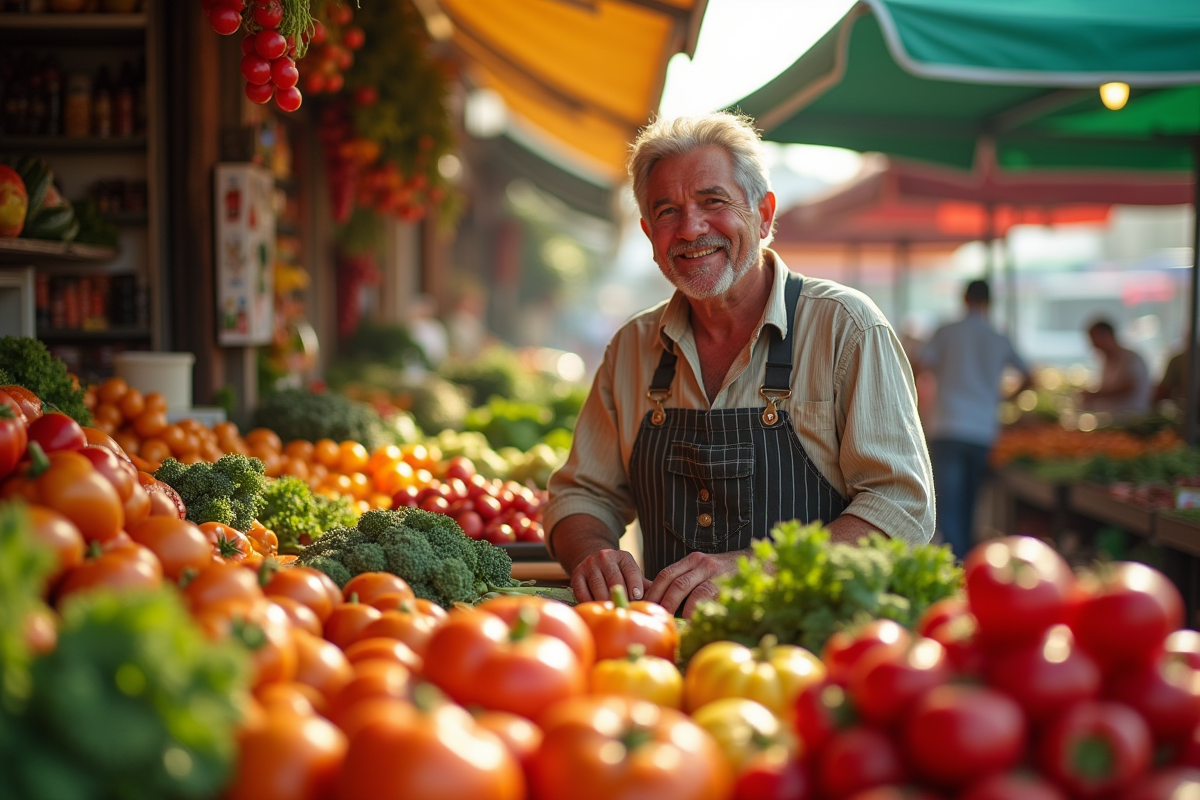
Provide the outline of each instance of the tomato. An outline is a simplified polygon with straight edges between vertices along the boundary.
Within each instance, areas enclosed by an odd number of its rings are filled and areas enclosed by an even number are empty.
[[[921,638],[902,653],[886,647],[877,647],[861,658],[850,673],[847,686],[855,708],[866,722],[885,728],[897,723],[918,697],[927,691],[946,682],[952,673],[943,649],[935,640]]]
[[[1076,615],[1073,626],[1078,644],[1093,656],[1107,672],[1148,660],[1169,634],[1183,625],[1184,605],[1178,590],[1164,575],[1142,564],[1127,562],[1117,562],[1104,567],[1094,582],[1085,582],[1087,595]]]
[[[293,681],[296,677],[298,666],[298,653],[286,612],[276,604],[261,599],[255,602],[235,602],[229,605],[209,604],[196,614],[197,621],[213,638],[222,639],[232,638],[244,644],[250,653],[253,669],[253,686],[258,687],[269,683]]]
[[[363,637],[356,641],[343,651],[347,659],[353,666],[371,660],[385,660],[401,664],[414,673],[420,673],[424,661],[405,644],[395,639],[384,637]]]
[[[964,580],[970,609],[977,621],[982,640],[990,646],[1034,640],[1048,627],[1066,621],[1074,582],[1073,572],[1060,555],[1045,543],[1031,537],[1003,537],[978,546],[969,553],[964,563]]]
[[[797,697],[804,688],[823,679],[826,673],[824,665],[810,652],[800,647],[777,644],[774,636],[766,636],[757,648],[748,648],[734,642],[720,641],[707,644],[695,654],[688,665],[684,687],[687,709],[694,710],[720,698],[740,697],[758,701],[778,716],[788,716]]]
[[[726,697],[709,703],[691,713],[692,721],[710,734],[721,750],[734,773],[738,774],[749,760],[771,747],[784,744],[785,730],[775,715],[760,703],[740,697]]]
[[[156,479],[150,474],[144,471],[139,471],[139,481],[149,495],[151,503],[151,516],[173,516],[179,519],[186,519],[186,508],[178,494],[172,487]]]
[[[1200,632],[1188,629],[1181,629],[1170,634],[1164,642],[1163,651],[1173,655],[1194,669],[1200,669]]]
[[[271,601],[283,608],[293,627],[315,636],[320,636],[322,632],[322,624],[315,614],[309,607],[290,597],[281,595],[269,595]]]
[[[1122,796],[1122,800],[1183,800],[1195,796],[1200,787],[1200,770],[1193,767],[1169,767],[1158,772],[1147,775],[1140,779]]]
[[[816,756],[835,732],[848,728],[856,719],[843,686],[826,679],[807,686],[797,697],[793,717],[795,731],[806,755]]]
[[[131,543],[117,546],[84,561],[67,574],[58,588],[56,601],[60,605],[71,595],[101,588],[114,591],[147,590],[157,588],[161,583],[163,574],[161,565],[152,552],[141,545]]]
[[[293,714],[299,716],[309,716],[317,713],[313,699],[322,700],[312,687],[294,682],[276,682],[264,684],[255,688],[254,697],[262,706],[266,713],[280,712]]]
[[[339,647],[319,637],[309,635],[301,631],[293,631],[293,639],[297,649],[298,660],[296,675],[296,681],[310,686],[319,691],[324,698],[332,698],[353,677],[353,669]]]
[[[900,654],[910,646],[911,636],[905,628],[890,620],[880,619],[868,623],[853,634],[842,631],[835,632],[827,641],[821,655],[821,661],[826,665],[831,679],[837,682],[845,682],[854,666],[865,654],[877,648],[886,648]]]
[[[839,800],[875,787],[903,782],[905,774],[903,764],[894,744],[884,733],[868,727],[857,726],[833,733],[820,752],[820,757],[813,762],[814,778],[821,795],[832,800]]]
[[[293,567],[275,571],[264,588],[264,592],[274,599],[285,597],[290,598],[302,604],[311,610],[322,625],[329,616],[333,608],[328,589],[322,578],[327,576],[317,570],[306,567]],[[334,585],[339,601],[341,600],[340,590]]]
[[[26,418],[27,423],[31,424],[43,415],[42,401],[31,391],[21,386],[15,385],[0,386],[0,392],[4,393],[16,403]]]
[[[928,636],[929,631],[941,624],[969,613],[969,609],[965,600],[959,597],[950,597],[937,601],[929,606],[922,614],[914,628],[914,632],[919,636]]]
[[[531,606],[537,613],[536,633],[558,638],[568,645],[578,658],[581,669],[588,672],[595,660],[595,643],[589,626],[574,609],[562,603],[540,597],[503,596],[486,601],[478,606],[479,609],[498,616],[511,626],[516,623],[522,609]]]
[[[1040,640],[994,654],[987,662],[986,673],[989,684],[1005,692],[1019,704],[1032,725],[1037,726],[1078,702],[1097,698],[1101,685],[1100,670],[1091,657],[1077,647],[1069,627],[1057,624],[1044,633]]]
[[[198,527],[188,521],[165,517],[150,517],[126,529],[132,539],[150,549],[160,559],[165,577],[176,582],[187,574],[197,574],[212,562],[212,546]]]
[[[208,540],[216,557],[223,561],[234,563],[244,561],[254,550],[245,534],[229,526],[213,521],[200,524],[199,529]]]
[[[986,688],[947,684],[933,689],[919,698],[904,723],[902,737],[910,765],[920,774],[934,783],[946,786],[962,786],[989,774],[1010,769],[1020,758],[1026,743],[1026,722],[1019,706],[1007,696]]]
[[[135,468],[126,460],[121,458],[108,448],[92,445],[88,445],[76,450],[91,462],[94,469],[106,478],[116,490],[123,504],[127,502],[132,494],[135,486],[140,486]],[[52,415],[46,415],[45,419]]]
[[[573,650],[562,640],[536,632],[538,612],[530,605],[523,610],[515,625],[511,627],[500,617],[478,609],[456,610],[432,636],[426,649],[424,677],[434,683],[462,705],[477,704],[485,708],[512,712],[535,720],[552,703],[586,691],[586,676]]]
[[[789,756],[786,748],[774,747],[750,759],[738,775],[732,800],[808,800],[811,793],[811,780],[804,762]]]
[[[27,432],[30,440],[38,443],[47,454],[58,451],[66,450],[75,451],[87,445],[87,440],[82,428],[73,418],[59,412],[50,412],[31,422]]]
[[[95,469],[87,458],[75,452],[59,451],[40,457],[40,448],[30,448],[34,454],[33,461],[5,484],[2,493],[5,498],[18,494],[33,503],[46,506],[61,513],[73,522],[87,541],[105,541],[120,532],[125,522],[123,504],[115,488]]]
[[[330,718],[347,732],[343,722],[348,722],[356,705],[364,702],[385,699],[409,700],[414,683],[410,669],[397,661],[375,659],[354,667],[352,677],[330,700]]]
[[[733,782],[730,770],[713,739],[682,713],[635,699],[612,697],[576,697],[553,706],[542,719],[544,741],[530,769],[531,795],[540,798],[571,798],[575,800],[611,800],[615,798],[654,797],[664,800],[722,800],[729,797]]]
[[[1085,701],[1071,707],[1050,724],[1040,745],[1038,756],[1043,774],[1072,796],[1086,799],[1108,796],[1122,791],[1147,770],[1151,762],[1152,742],[1150,730],[1139,714],[1123,704],[1107,701]]]
[[[1067,800],[1062,792],[1051,783],[1031,773],[1003,773],[989,776],[972,785],[959,796],[959,800]]]
[[[1113,677],[1106,685],[1105,697],[1124,703],[1139,713],[1148,724],[1156,745],[1174,745],[1186,739],[1200,723],[1200,672],[1187,663],[1186,657],[1164,652],[1152,662],[1131,668]]]
[[[369,604],[384,612],[396,610],[400,610],[433,617],[443,621],[447,618],[448,612],[438,604],[423,598],[409,598],[396,594],[383,594]]]
[[[0,406],[5,406],[9,408],[17,419],[21,422],[23,427],[27,426],[29,422],[20,404],[13,397],[3,390],[0,390]]]
[[[517,762],[495,735],[477,725],[469,713],[450,703],[424,700],[420,692],[417,707],[396,706],[398,712],[377,714],[360,727],[352,738],[348,754],[333,796],[337,800],[440,800],[444,798],[471,798],[475,800],[524,800],[525,783]]]
[[[929,630],[927,637],[941,644],[946,653],[948,661],[959,674],[977,676],[983,674],[989,657],[985,653],[979,641],[977,625],[974,616],[969,613],[940,622]]]
[[[77,527],[63,515],[42,506],[33,505],[27,508],[30,527],[34,539],[49,547],[55,554],[56,564],[52,573],[47,577],[45,585],[45,594],[52,592],[65,575],[82,563],[85,551],[85,542]]]
[[[414,594],[406,581],[398,576],[387,572],[366,572],[354,576],[343,588],[343,596],[345,600],[351,601],[352,596],[357,595],[357,602],[362,604],[371,605],[378,597],[388,594],[398,594],[409,599],[415,598]]]
[[[479,710],[473,714],[479,727],[489,731],[498,737],[526,773],[530,767],[543,740],[543,735],[540,728],[525,718],[517,715],[496,711]]]
[[[325,638],[344,650],[360,638],[367,627],[382,616],[382,612],[369,605],[358,603],[343,603],[333,609],[323,626]]]
[[[241,735],[238,748],[238,762],[233,782],[224,795],[224,800],[320,800],[326,797],[341,771],[347,749],[346,737],[331,723],[317,716],[304,716],[268,711],[264,724],[250,728]]]
[[[26,451],[28,439],[25,422],[8,406],[0,402],[0,479],[7,477],[16,469]]]
[[[674,660],[679,641],[679,636],[674,617],[660,605],[646,601],[629,602],[623,587],[617,587],[610,600],[584,602],[575,607],[575,611],[581,616],[593,634],[597,659],[620,658],[626,655],[631,644],[645,645],[647,654]]]
[[[362,638],[391,638],[405,644],[418,656],[423,658],[432,634],[444,621],[445,617],[437,617],[416,612],[415,608],[410,604],[397,610],[383,611],[380,618],[370,623],[362,632]]]
[[[264,596],[253,573],[232,563],[211,563],[200,571],[198,575],[185,586],[183,593],[193,613],[198,613],[208,606],[230,602],[241,602],[252,604]]]

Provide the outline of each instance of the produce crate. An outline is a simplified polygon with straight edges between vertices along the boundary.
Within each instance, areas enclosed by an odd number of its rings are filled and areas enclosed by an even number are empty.
[[[1080,483],[1069,486],[1068,494],[1068,506],[1072,512],[1084,517],[1118,527],[1141,536],[1150,536],[1154,528],[1154,511],[1112,498],[1107,487],[1098,484]]]
[[[1193,556],[1200,556],[1200,524],[1192,520],[1176,516],[1166,512],[1157,515],[1154,530],[1156,543]]]
[[[500,545],[508,554],[514,562],[547,561],[551,560],[545,545],[539,542],[519,542],[515,543]]]

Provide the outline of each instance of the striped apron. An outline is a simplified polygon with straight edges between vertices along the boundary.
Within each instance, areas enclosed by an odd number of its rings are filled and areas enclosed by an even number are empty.
[[[789,328],[786,339],[771,325],[765,379],[760,391],[767,407],[710,410],[663,408],[663,401],[670,397],[677,359],[673,343],[662,355],[647,396],[658,406],[645,415],[632,451],[629,472],[643,538],[645,577],[652,581],[660,571],[692,552],[719,553],[748,548],[753,540],[765,537],[777,522],[791,520],[831,522],[843,512],[847,502],[812,463],[793,428],[787,411],[777,409],[776,403],[790,395],[795,312],[803,281],[799,275],[789,274],[785,291]]]

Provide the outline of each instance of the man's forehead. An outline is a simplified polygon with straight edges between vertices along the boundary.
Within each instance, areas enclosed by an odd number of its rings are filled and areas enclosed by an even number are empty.
[[[648,182],[652,201],[656,203],[665,195],[682,191],[689,195],[719,195],[729,197],[741,197],[744,193],[736,180],[732,156],[722,148],[714,146],[706,146],[681,155],[664,157],[655,164],[650,173]]]

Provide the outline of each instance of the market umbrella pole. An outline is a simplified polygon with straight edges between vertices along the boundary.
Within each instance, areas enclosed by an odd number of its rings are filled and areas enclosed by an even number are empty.
[[[1191,282],[1190,327],[1186,401],[1184,411],[1185,418],[1184,429],[1185,444],[1195,446],[1197,438],[1197,405],[1200,400],[1200,333],[1200,265],[1200,203],[1200,136],[1193,139],[1193,162],[1194,188],[1193,209],[1194,215]]]

